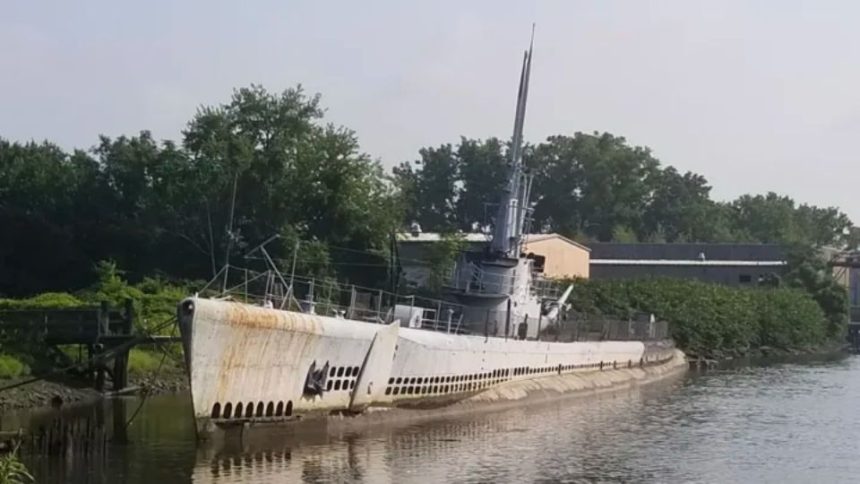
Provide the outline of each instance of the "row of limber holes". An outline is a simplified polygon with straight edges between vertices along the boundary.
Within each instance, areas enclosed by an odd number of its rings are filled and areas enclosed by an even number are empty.
[[[477,374],[440,376],[432,377],[390,378],[385,395],[443,393],[477,390],[506,380],[511,376],[544,374],[586,368],[601,368],[610,364],[601,362],[587,365],[565,365],[539,368],[523,367],[495,370],[491,372]],[[292,401],[288,401],[285,407],[283,401],[275,404],[271,401],[266,405],[262,402],[256,403],[256,410],[253,401],[243,405],[240,401],[234,408],[229,402],[222,407],[217,401],[213,406],[211,417],[228,419],[232,418],[279,417],[292,415]],[[356,379],[327,381],[327,391],[350,390],[355,388]],[[360,367],[332,367],[329,373],[330,377],[357,377]],[[617,362],[613,362],[612,366],[617,368]],[[455,383],[455,385],[437,385],[441,384]],[[628,361],[628,367],[632,366],[632,361]],[[412,385],[428,385],[418,387]]]
[[[264,406],[264,402],[258,402],[255,409],[254,402],[249,402],[245,405],[241,402],[237,403],[234,408],[231,402],[226,403],[223,407],[223,411],[220,403],[216,402],[213,406],[210,418],[217,419],[221,418],[226,419],[234,418],[277,417],[292,416],[293,405],[292,401],[288,401],[285,406],[283,402],[274,403],[270,401]]]
[[[354,366],[352,367],[331,367],[329,370],[329,378],[338,377],[357,377],[359,372],[359,366]]]
[[[329,371],[328,380],[326,384],[326,391],[352,390],[355,386],[357,377],[360,369],[357,365],[352,367],[331,367]],[[342,380],[333,378],[346,378]]]
[[[512,376],[533,375],[542,375],[579,369],[591,368],[618,367],[618,362],[601,362],[592,364],[580,365],[564,365],[534,368],[528,367],[520,367],[508,369],[501,369],[485,373],[465,375],[456,375],[429,377],[406,377],[390,378],[386,390],[385,395],[443,393],[479,390],[490,385],[500,383],[507,380]],[[627,366],[632,367],[632,361],[627,361]]]
[[[356,379],[346,379],[342,380],[328,380],[326,386],[326,391],[352,390],[355,386],[356,382]]]
[[[454,383],[467,382],[509,377],[514,376],[544,374],[586,368],[601,368],[611,364],[602,362],[593,364],[581,365],[566,365],[541,367],[537,368],[526,367],[522,367],[506,369],[500,369],[490,372],[466,375],[457,375],[426,377],[405,377],[390,378],[388,384],[421,384]],[[612,365],[616,365],[613,361]]]
[[[512,376],[545,374],[559,371],[559,366],[534,368],[528,367],[521,367],[509,369],[501,369],[486,373],[467,375],[435,377],[389,378],[389,385],[411,384],[458,383],[500,378],[507,378]],[[358,366],[352,367],[332,367],[329,371],[329,378],[339,377],[354,378],[358,376],[359,370]],[[326,391],[352,390],[355,386],[355,380],[328,380]],[[579,368],[604,368],[604,362],[586,365],[561,365],[561,371],[568,371]],[[613,361],[613,366],[617,365]],[[633,363],[628,361],[628,365]]]
[[[396,384],[452,383],[474,381],[493,378],[514,376],[542,374],[586,368],[602,368],[610,363],[601,362],[587,365],[572,365],[551,366],[535,368],[527,367],[520,367],[509,369],[501,369],[486,373],[467,375],[435,377],[389,378],[389,385]],[[359,366],[352,367],[331,367],[329,371],[329,378],[338,377],[357,377],[359,372]],[[342,389],[350,389],[354,388],[354,382],[348,387],[345,381]],[[332,390],[333,386],[330,382],[327,389]],[[617,367],[617,362],[612,362],[612,367]],[[628,366],[632,366],[632,361],[628,361]]]

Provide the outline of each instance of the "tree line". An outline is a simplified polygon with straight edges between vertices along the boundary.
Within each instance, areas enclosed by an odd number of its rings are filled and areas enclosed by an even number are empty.
[[[131,137],[101,138],[92,149],[66,152],[51,142],[0,142],[0,293],[18,296],[43,291],[84,287],[93,281],[96,262],[111,259],[134,281],[149,275],[206,280],[225,264],[229,253],[235,259],[275,234],[282,236],[268,247],[274,257],[290,257],[296,240],[302,239],[298,270],[321,273],[348,264],[364,269],[350,274],[353,278],[384,279],[386,258],[382,254],[399,222],[396,193],[380,163],[361,152],[354,132],[324,122],[318,96],[309,96],[299,87],[273,94],[258,86],[236,90],[227,104],[200,108],[186,126],[180,142],[155,140],[147,130]]]
[[[300,86],[274,94],[257,85],[236,90],[225,104],[201,107],[191,118],[178,141],[157,141],[147,130],[133,136],[101,137],[92,149],[67,151],[48,141],[23,143],[0,139],[0,295],[15,296],[85,287],[95,282],[97,262],[111,260],[134,282],[148,276],[205,281],[230,259],[245,264],[242,255],[277,233],[279,237],[267,247],[275,258],[290,261],[298,239],[297,272],[348,279],[364,286],[389,283],[392,234],[417,221],[425,231],[471,231],[486,226],[508,162],[508,145],[500,139],[468,140],[419,149],[418,159],[397,165],[390,173],[362,150],[353,131],[325,122],[319,95],[307,95]],[[809,206],[775,194],[744,196],[727,203],[710,200],[710,187],[703,176],[662,166],[647,148],[630,146],[623,138],[606,133],[554,136],[525,148],[525,160],[533,179],[534,218],[531,231],[554,231],[581,240],[683,242],[799,242],[810,245],[856,245],[858,232],[846,215],[837,209]]]
[[[624,138],[607,133],[577,133],[571,136],[551,136],[544,142],[525,146],[524,162],[532,178],[533,231],[558,233],[585,242],[738,242],[785,243],[819,246],[856,246],[860,234],[847,215],[836,208],[797,204],[792,198],[771,192],[764,195],[744,195],[732,201],[721,202],[710,199],[711,188],[704,176],[690,172],[682,173],[671,166],[662,166],[648,148],[629,145]],[[488,224],[495,208],[486,205],[503,185],[508,161],[506,142],[495,138],[480,140],[462,138],[459,143],[421,149],[417,160],[402,163],[394,169],[394,180],[406,202],[406,215],[428,231],[475,230]]]

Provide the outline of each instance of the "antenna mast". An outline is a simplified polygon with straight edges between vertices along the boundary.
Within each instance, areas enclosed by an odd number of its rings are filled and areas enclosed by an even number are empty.
[[[529,49],[524,54],[523,63],[519,85],[511,150],[511,159],[507,181],[502,193],[493,231],[493,236],[490,247],[493,253],[506,257],[516,257],[522,235],[523,226],[521,213],[528,208],[524,206],[527,202],[522,186],[523,176],[522,151],[524,119],[525,115],[533,48],[534,28],[533,24]]]

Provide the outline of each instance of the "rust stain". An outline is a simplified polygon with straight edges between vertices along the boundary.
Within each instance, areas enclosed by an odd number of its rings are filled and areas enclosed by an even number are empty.
[[[227,324],[249,328],[264,329],[271,329],[287,331],[314,333],[322,333],[322,326],[316,316],[270,309],[237,303],[228,303],[227,314]]]
[[[276,377],[279,382],[278,386],[282,392],[298,380],[295,365],[301,362],[314,347],[315,336],[323,336],[323,326],[315,316],[281,311],[235,303],[218,303],[226,306],[223,311],[213,311],[204,317],[221,329],[210,344],[223,350],[220,361],[213,361],[217,369],[214,398],[218,401],[241,392],[241,383],[246,382],[251,385],[262,384],[267,387],[273,371],[281,374]],[[259,373],[248,366],[255,361],[265,361],[268,367]],[[273,351],[283,353],[274,356]]]

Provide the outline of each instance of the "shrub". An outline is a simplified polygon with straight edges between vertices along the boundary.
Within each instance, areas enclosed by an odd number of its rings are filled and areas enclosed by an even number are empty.
[[[28,366],[14,356],[0,353],[0,378],[7,379],[17,378],[29,372]]]
[[[161,363],[162,355],[157,354],[138,348],[130,349],[129,355],[128,368],[129,374],[140,376],[150,375],[157,372]]]
[[[148,332],[154,330],[156,326],[163,323],[176,315],[177,304],[183,299],[189,295],[190,291],[183,287],[174,285],[157,278],[146,278],[135,287],[140,293],[138,323],[139,329]],[[162,335],[169,333],[174,327],[170,326],[161,330]]]
[[[16,444],[12,450],[0,456],[0,483],[5,484],[20,484],[34,482],[35,480],[19,457],[19,444]]]
[[[98,263],[95,269],[98,276],[98,282],[80,294],[80,298],[92,304],[97,304],[105,300],[115,307],[120,307],[129,299],[133,301],[133,305],[136,316],[136,330],[149,334],[157,326],[167,321],[176,314],[176,306],[190,292],[187,288],[172,284],[160,278],[146,278],[137,285],[130,284],[122,277],[123,271],[119,270],[114,262],[103,261]],[[159,330],[163,335],[171,332],[172,326]]]
[[[84,302],[68,293],[50,293],[45,293],[26,299],[0,299],[0,309],[47,309],[77,307],[87,305]]]
[[[642,279],[638,280],[577,281],[571,302],[577,311],[623,318],[628,318],[635,312],[652,313],[671,324],[673,337],[678,345],[687,352],[698,355],[713,355],[726,352],[744,352],[749,349],[764,346],[787,348],[807,347],[822,343],[827,337],[828,320],[820,307],[808,293],[797,289],[785,288],[738,288],[687,280],[667,279]]]

